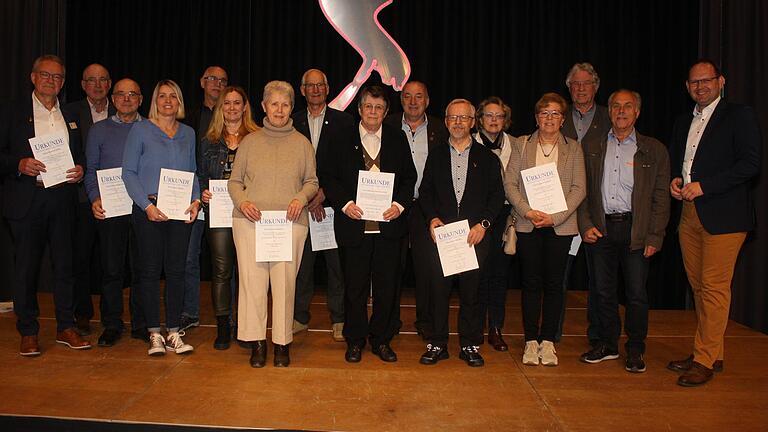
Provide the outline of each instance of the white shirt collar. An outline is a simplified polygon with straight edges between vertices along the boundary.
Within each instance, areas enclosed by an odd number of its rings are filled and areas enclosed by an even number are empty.
[[[58,111],[60,107],[58,97],[56,100],[54,107],[50,110],[38,99],[36,95],[33,90],[32,95],[33,108],[37,107],[39,109],[43,109],[47,111],[52,112]]]
[[[359,126],[359,132],[361,139],[367,135],[372,134],[370,135],[375,135],[380,141],[381,139],[383,126],[380,126],[378,130],[375,133],[371,134],[362,124],[360,121]]]
[[[711,115],[722,98],[719,95],[715,100],[699,112],[698,105],[694,105],[693,112],[693,116],[697,116],[701,115],[707,118]]]

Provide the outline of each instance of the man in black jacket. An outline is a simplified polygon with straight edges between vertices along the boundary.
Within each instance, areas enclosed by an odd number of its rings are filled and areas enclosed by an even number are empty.
[[[447,104],[445,121],[451,136],[447,142],[430,153],[427,160],[421,185],[419,202],[434,242],[434,229],[442,225],[466,219],[470,227],[467,242],[474,246],[480,268],[444,278],[436,245],[431,247],[432,299],[433,332],[426,350],[419,361],[423,364],[433,364],[447,358],[449,297],[453,283],[458,282],[460,301],[459,321],[460,357],[470,366],[482,366],[484,361],[478,350],[483,339],[481,319],[478,313],[478,291],[480,272],[488,252],[490,238],[484,235],[503,206],[504,195],[499,158],[485,147],[472,139],[470,132],[475,120],[475,107],[466,99],[456,99]]]

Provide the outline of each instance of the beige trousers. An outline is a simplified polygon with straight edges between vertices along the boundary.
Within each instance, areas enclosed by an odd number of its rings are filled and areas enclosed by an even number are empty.
[[[731,284],[735,264],[741,247],[746,237],[746,232],[742,232],[714,235],[708,233],[701,224],[694,204],[686,201],[683,205],[679,230],[679,237],[685,269],[692,289],[697,317],[697,329],[694,342],[694,361],[711,368],[715,360],[722,360],[724,353],[724,335],[728,321],[731,298]]]
[[[292,329],[296,278],[304,247],[304,243],[308,233],[308,227],[294,222],[292,232],[292,248],[293,260],[289,262],[268,262],[264,263],[255,261],[255,224],[244,218],[235,217],[233,221],[233,235],[237,253],[239,278],[238,321],[238,339],[245,341],[265,340],[267,327],[268,291],[271,285],[272,303],[272,340],[274,344],[286,345],[292,342],[293,336]]]

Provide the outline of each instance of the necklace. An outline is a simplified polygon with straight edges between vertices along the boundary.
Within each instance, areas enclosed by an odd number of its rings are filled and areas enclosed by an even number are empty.
[[[549,152],[549,153],[544,152],[543,144],[540,137],[538,137],[538,143],[542,153],[543,154],[545,158],[549,158],[554,151],[556,147],[556,143],[550,144],[552,147]]]

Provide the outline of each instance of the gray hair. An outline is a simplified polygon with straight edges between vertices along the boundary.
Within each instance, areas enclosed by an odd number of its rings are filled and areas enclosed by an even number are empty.
[[[32,67],[32,72],[36,72],[43,61],[50,61],[59,64],[62,68],[65,75],[66,73],[66,68],[63,60],[59,56],[51,54],[46,54],[40,56],[34,60]]]
[[[317,72],[321,74],[323,78],[323,83],[327,85],[328,83],[327,77],[325,73],[318,69],[313,69],[315,68],[311,69],[308,69],[302,76],[301,80],[301,84],[302,86],[306,84],[306,78],[310,72]]]
[[[471,111],[471,117],[474,118],[476,113],[476,110],[473,104],[469,100],[461,98],[457,98],[450,101],[447,105],[445,110],[445,114],[447,117],[449,108],[453,105],[460,104],[466,104],[470,107]]]
[[[281,93],[285,95],[289,96],[292,108],[294,106],[295,98],[295,93],[293,87],[286,81],[275,80],[269,82],[265,85],[263,95],[262,102],[266,103],[273,94],[274,93]]]
[[[577,63],[572,66],[567,75],[565,83],[566,83],[566,86],[570,88],[570,84],[572,76],[579,71],[583,71],[589,73],[592,77],[595,83],[596,91],[599,87],[600,83],[600,79],[597,73],[594,68],[591,64],[587,62]]]
[[[638,111],[640,110],[642,103],[641,95],[637,92],[629,89],[622,88],[615,91],[609,96],[608,101],[608,107],[610,107],[616,95],[620,93],[628,93],[632,95],[636,102]]]

